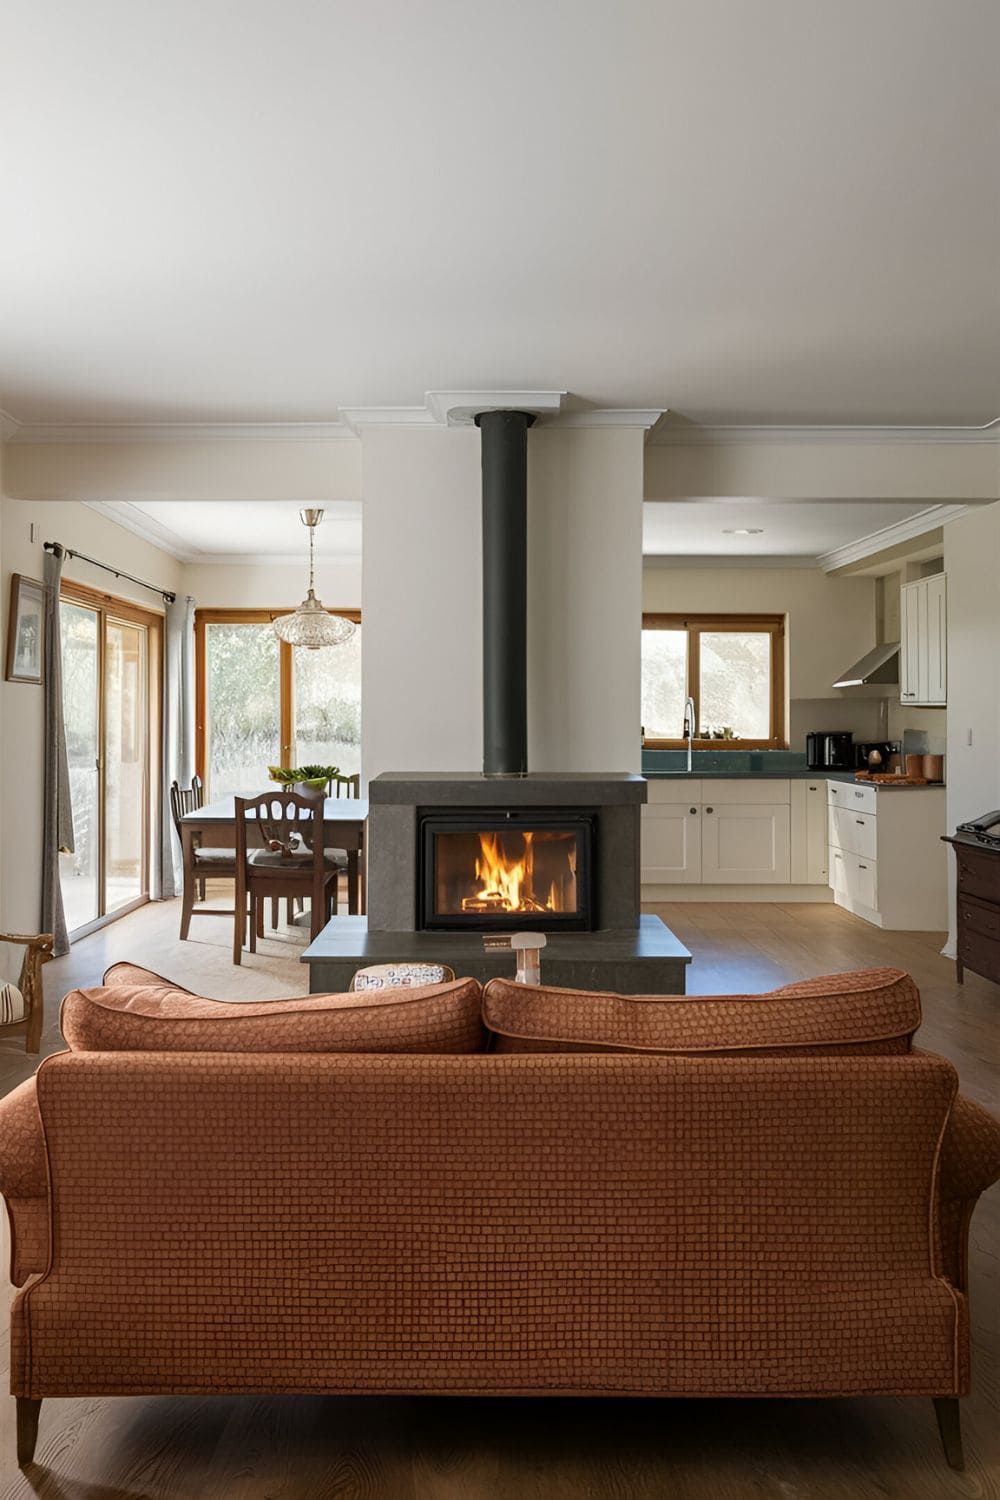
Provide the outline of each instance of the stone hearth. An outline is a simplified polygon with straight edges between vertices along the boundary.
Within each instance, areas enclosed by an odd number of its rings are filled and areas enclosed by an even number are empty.
[[[593,930],[551,933],[542,960],[542,983],[634,993],[683,994],[688,952],[659,919],[639,911],[639,865],[640,807],[646,799],[646,781],[639,775],[574,773],[500,777],[471,773],[385,773],[370,782],[368,834],[368,917],[334,917],[302,958],[310,967],[310,990],[316,992],[345,990],[355,971],[366,964],[435,959],[480,980],[514,973],[512,953],[485,949],[481,935],[468,931],[420,931],[420,818],[444,810],[533,809],[585,811],[593,817]],[[511,913],[509,932],[520,930],[517,913]]]

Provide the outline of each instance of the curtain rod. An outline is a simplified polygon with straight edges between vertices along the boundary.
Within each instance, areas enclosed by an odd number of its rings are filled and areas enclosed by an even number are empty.
[[[77,558],[112,574],[117,578],[123,579],[161,596],[168,603],[174,603],[177,597],[174,592],[166,590],[88,556],[72,548],[67,548],[56,542],[44,542],[43,549],[48,552],[65,555],[70,558]]]

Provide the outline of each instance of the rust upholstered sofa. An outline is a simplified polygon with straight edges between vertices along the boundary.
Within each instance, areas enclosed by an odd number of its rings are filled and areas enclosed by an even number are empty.
[[[920,1010],[914,984],[896,971],[838,977],[751,999],[625,1000],[491,985],[483,1012],[518,1050],[483,1050],[477,985],[244,1006],[201,1001],[140,970],[116,971],[105,988],[66,998],[62,1023],[72,1049],[43,1061],[35,1078],[0,1103],[0,1181],[13,1226],[11,1390],[18,1399],[19,1461],[31,1460],[42,1397],[219,1392],[797,1396],[909,1395],[935,1398],[949,1460],[961,1462],[956,1400],[969,1389],[969,1321],[965,1274],[968,1223],[977,1195],[1000,1175],[1000,1125],[958,1095],[955,1071],[945,1060],[910,1049]],[[603,1008],[605,1033],[573,1038],[582,1018]],[[409,1050],[390,1050],[394,1007]]]

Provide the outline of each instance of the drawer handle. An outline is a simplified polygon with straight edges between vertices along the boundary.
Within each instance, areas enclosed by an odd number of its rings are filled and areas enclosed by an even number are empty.
[[[842,855],[838,853],[834,853],[834,859],[842,861]]]
[[[859,863],[858,869],[867,871],[868,867],[866,865],[862,864]]]
[[[864,820],[861,818],[856,818],[856,824],[859,826],[865,826]]]

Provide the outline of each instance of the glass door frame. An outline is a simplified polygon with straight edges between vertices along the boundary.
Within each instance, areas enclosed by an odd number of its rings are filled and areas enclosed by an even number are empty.
[[[195,756],[196,771],[211,793],[207,764],[207,626],[214,624],[248,624],[271,623],[281,615],[291,613],[295,606],[275,608],[200,608],[195,610],[195,675],[196,723]],[[294,685],[293,646],[279,639],[279,688],[278,765],[286,770],[291,767],[294,742]],[[346,618],[360,625],[362,618],[361,611],[353,608],[328,608],[327,613]]]
[[[98,617],[97,646],[98,740],[98,822],[99,826],[97,883],[99,907],[106,908],[107,896],[106,881],[107,729],[105,709],[107,633],[108,621],[117,621],[146,628],[146,699],[147,736],[143,772],[145,791],[141,862],[143,894],[109,913],[105,910],[95,918],[71,932],[74,940],[87,935],[149,902],[152,870],[153,832],[160,824],[163,790],[160,786],[162,705],[162,644],[163,616],[124,599],[65,578],[60,582],[60,599],[94,611]]]

